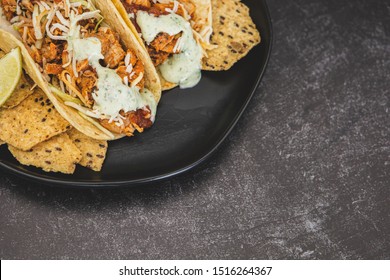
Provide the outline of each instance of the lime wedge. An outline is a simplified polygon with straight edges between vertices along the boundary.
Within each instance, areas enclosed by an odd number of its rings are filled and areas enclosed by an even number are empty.
[[[18,84],[22,74],[22,56],[19,48],[16,48],[2,58],[0,60],[0,106],[2,106],[12,94]]]

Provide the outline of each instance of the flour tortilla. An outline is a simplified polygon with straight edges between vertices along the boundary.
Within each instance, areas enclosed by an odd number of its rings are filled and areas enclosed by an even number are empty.
[[[202,34],[212,27],[212,23],[211,4],[210,0],[194,0],[192,4],[196,5],[195,20],[190,22],[193,28],[196,28],[199,32],[197,33]],[[104,0],[98,2],[102,2],[102,5],[105,5],[109,8],[106,10],[117,10],[122,17],[122,19],[132,32],[134,36],[146,52],[147,54],[147,51],[143,40],[140,36],[134,25],[129,18],[125,8],[120,0]],[[161,82],[162,90],[168,90],[173,88],[177,86],[177,84],[166,81],[157,70]],[[199,41],[198,42],[204,50],[206,44]],[[207,34],[206,36],[202,36],[205,42],[208,42]],[[173,2],[173,0],[167,0],[167,2]]]
[[[19,34],[16,34],[8,22],[1,18],[0,21],[0,47],[3,51],[8,52],[17,47],[21,49],[23,60],[23,67],[26,72],[36,84],[40,87],[50,100],[58,111],[73,127],[91,138],[99,140],[115,140],[125,135],[116,135],[109,133],[99,124],[97,120],[80,115],[78,111],[66,105],[57,95],[53,93],[48,82],[41,73],[39,69],[25,47],[20,38]],[[104,23],[111,27],[114,31],[118,33],[123,43],[127,48],[131,48],[144,63],[145,69],[145,87],[151,91],[155,98],[156,102],[160,101],[161,93],[161,87],[157,73],[147,53],[139,43],[136,38],[124,22],[119,14],[115,9],[110,10],[108,9],[107,1],[92,1],[95,6],[100,10],[104,18]]]

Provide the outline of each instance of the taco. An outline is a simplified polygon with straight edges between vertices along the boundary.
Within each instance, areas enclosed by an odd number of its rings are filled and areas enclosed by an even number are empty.
[[[212,33],[212,17],[211,4],[210,0],[114,0],[110,1],[103,1],[109,6],[115,5],[118,10],[127,24],[138,38],[145,45],[154,65],[158,70],[162,84],[163,90],[169,89],[178,85],[182,88],[189,88],[195,86],[201,79],[202,58],[206,55],[206,50],[213,47],[210,44],[210,37]]]
[[[0,0],[1,13],[0,28],[0,47],[6,51],[19,46],[24,57],[24,68],[37,85],[44,91],[59,112],[73,127],[92,138],[103,140],[112,140],[126,135],[131,137],[136,131],[141,132],[152,125],[155,118],[157,104],[161,95],[161,88],[158,76],[146,51],[124,22],[116,10],[109,11],[102,1],[87,0],[82,1],[70,0],[32,1],[18,0]]]

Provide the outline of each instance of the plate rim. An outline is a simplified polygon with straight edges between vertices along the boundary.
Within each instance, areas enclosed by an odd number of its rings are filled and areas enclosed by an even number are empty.
[[[227,130],[222,135],[222,136],[214,146],[206,153],[194,162],[176,170],[159,175],[144,178],[136,179],[113,181],[100,181],[98,182],[82,180],[69,180],[45,178],[24,172],[6,164],[0,160],[0,168],[21,178],[51,186],[77,188],[95,188],[124,187],[132,187],[150,184],[153,183],[158,183],[171,178],[187,172],[198,166],[208,160],[221,146],[234,129],[244,113],[260,84],[266,71],[271,56],[273,44],[273,27],[268,5],[267,0],[262,0],[265,10],[266,19],[269,25],[270,32],[268,50],[267,56],[265,58],[264,66],[257,76],[256,81],[250,93],[238,113],[229,125]]]

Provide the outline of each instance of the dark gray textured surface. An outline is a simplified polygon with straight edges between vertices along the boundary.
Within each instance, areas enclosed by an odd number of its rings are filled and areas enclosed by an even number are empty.
[[[62,258],[66,259],[93,258],[115,259],[128,258],[162,259],[166,258],[281,259],[390,259],[390,191],[390,89],[390,27],[389,4],[384,1],[335,1],[308,0],[290,1],[275,0],[269,2],[274,28],[274,50],[266,75],[255,97],[237,127],[217,154],[204,165],[186,174],[164,183],[146,188],[126,190],[82,191],[46,188],[11,176],[0,171],[0,255],[1,259],[28,258]]]

